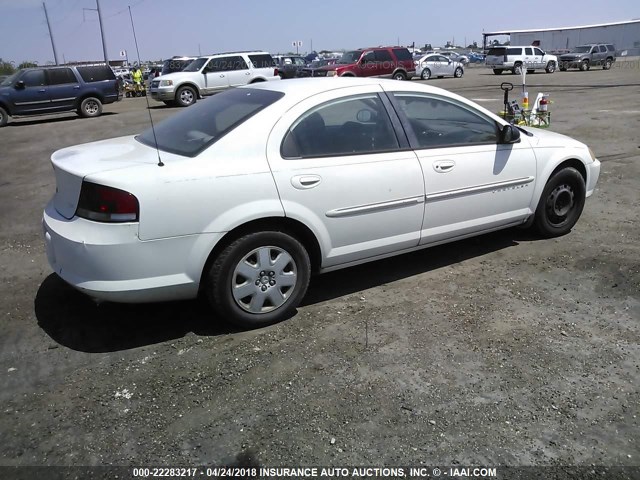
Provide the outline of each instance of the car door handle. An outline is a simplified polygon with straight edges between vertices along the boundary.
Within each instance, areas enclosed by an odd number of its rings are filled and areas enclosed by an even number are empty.
[[[301,189],[307,189],[312,188],[318,185],[322,180],[320,176],[316,175],[297,175],[291,178],[291,183],[294,188]]]
[[[220,74],[220,78],[224,78],[226,76],[224,74]]]
[[[46,89],[43,89],[39,90],[40,93],[42,93],[46,92]]]
[[[442,160],[444,161],[440,161],[434,162],[433,167],[436,172],[441,173],[446,173],[452,170],[455,166],[455,162],[452,160]]]
[[[81,88],[79,87],[81,86],[77,85],[73,87],[74,89],[78,90]]]

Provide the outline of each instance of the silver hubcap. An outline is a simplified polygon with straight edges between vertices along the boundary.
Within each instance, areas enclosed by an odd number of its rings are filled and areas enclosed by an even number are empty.
[[[261,314],[270,312],[282,306],[290,296],[293,291],[297,281],[297,269],[296,264],[291,255],[281,248],[273,246],[258,247],[246,255],[237,265],[233,272],[231,289],[233,296],[237,304],[244,310],[251,313]]]
[[[190,90],[186,89],[181,91],[180,96],[182,102],[185,103],[192,103],[194,98],[193,94]]]
[[[96,102],[94,101],[90,101],[85,104],[85,111],[90,114],[94,114],[98,112],[98,106]]]

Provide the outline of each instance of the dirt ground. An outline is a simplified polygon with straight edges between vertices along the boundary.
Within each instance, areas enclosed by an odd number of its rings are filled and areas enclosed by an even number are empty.
[[[574,231],[562,238],[542,241],[520,230],[508,230],[313,278],[307,298],[295,317],[272,327],[246,332],[234,331],[217,320],[202,301],[141,305],[95,304],[53,275],[46,261],[40,221],[42,209],[54,192],[55,182],[49,159],[52,152],[65,146],[138,132],[149,125],[145,99],[136,97],[106,107],[103,117],[82,120],[74,114],[16,119],[0,131],[0,378],[0,465],[199,465],[248,464],[266,466],[327,465],[569,465],[640,466],[640,62],[626,62],[606,71],[539,73],[526,76],[531,97],[540,90],[551,94],[552,130],[568,134],[590,145],[603,164],[600,181]],[[495,76],[483,68],[468,68],[463,79],[432,79],[428,84],[451,89],[497,112],[501,105],[500,81],[519,82],[514,75]],[[176,112],[152,101],[152,115],[157,121]]]

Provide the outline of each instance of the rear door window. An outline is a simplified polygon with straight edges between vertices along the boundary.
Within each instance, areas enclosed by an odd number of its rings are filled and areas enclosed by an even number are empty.
[[[221,57],[216,59],[217,71],[230,71],[243,70],[248,69],[248,66],[244,60],[241,56],[230,56],[226,57]]]
[[[47,70],[48,78],[48,85],[58,85],[78,83],[78,82],[73,72],[70,68],[56,68]]]
[[[528,55],[533,55],[533,49],[531,48],[526,48],[525,50],[525,54]]]
[[[375,60],[378,62],[392,62],[393,60],[390,53],[386,50],[376,50],[375,53]]]
[[[600,45],[599,47],[599,51],[602,52],[606,52],[607,50],[605,46],[604,45]]]

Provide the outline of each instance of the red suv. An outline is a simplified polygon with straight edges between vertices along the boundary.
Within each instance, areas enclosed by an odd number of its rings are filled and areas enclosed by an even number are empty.
[[[315,76],[346,76],[369,77],[386,77],[401,80],[411,79],[415,73],[415,65],[412,56],[406,47],[375,47],[346,52],[335,64],[318,69]],[[323,75],[322,71],[327,72]]]

